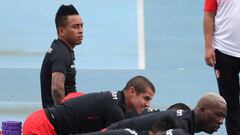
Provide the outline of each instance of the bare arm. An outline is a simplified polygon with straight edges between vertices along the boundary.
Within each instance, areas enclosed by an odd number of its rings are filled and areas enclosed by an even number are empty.
[[[59,72],[55,72],[53,73],[52,74],[52,83],[51,88],[53,100],[55,105],[58,104],[60,104],[63,99],[65,95],[65,87],[64,89],[65,75],[63,73]]]
[[[214,66],[216,62],[215,53],[214,49],[212,45],[212,39],[214,32],[214,27],[215,13],[209,12],[205,12],[204,15],[204,28],[205,44],[205,60],[206,64],[210,66]]]

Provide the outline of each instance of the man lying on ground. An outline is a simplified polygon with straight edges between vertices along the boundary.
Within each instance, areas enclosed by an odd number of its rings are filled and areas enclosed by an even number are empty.
[[[183,129],[187,132],[191,134],[197,133],[202,131],[211,134],[216,131],[221,127],[219,126],[223,123],[224,117],[225,119],[227,109],[226,106],[226,102],[219,94],[213,93],[207,93],[207,94],[200,98],[194,110],[188,111],[181,110],[171,111],[161,111],[139,116],[132,118],[123,120],[119,122],[115,123],[111,125],[106,129],[110,130],[115,129],[129,128],[138,131],[148,130],[151,128],[155,121],[162,117],[167,116],[171,117],[172,118],[176,121],[177,125],[178,128],[182,128]]]
[[[155,93],[155,89],[152,83],[146,78],[142,76],[136,76],[128,81],[125,87],[122,91],[114,92],[103,92],[86,94],[82,96],[70,99],[58,105],[54,105],[53,107],[42,109],[31,114],[26,120],[23,126],[23,135],[64,135],[78,133],[83,133],[101,130],[106,127],[115,122],[125,119],[126,111],[133,110],[140,113],[145,109],[143,108],[149,107],[151,101]]]

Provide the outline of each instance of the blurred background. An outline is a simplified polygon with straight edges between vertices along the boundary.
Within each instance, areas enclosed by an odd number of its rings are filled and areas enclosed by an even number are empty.
[[[84,36],[83,43],[75,48],[77,72],[77,89],[86,93],[97,91],[116,90],[121,90],[129,79],[137,75],[141,75],[145,76],[153,82],[157,90],[154,98],[152,102],[152,107],[162,110],[177,102],[183,102],[193,108],[201,96],[205,93],[211,91],[218,92],[217,85],[213,70],[204,64],[203,15],[203,0],[195,1],[191,0],[85,0],[34,1],[28,0],[22,1],[12,0],[14,1],[2,0],[0,6],[0,14],[1,18],[0,25],[1,32],[0,39],[0,121],[11,120],[17,120],[24,121],[27,115],[41,107],[40,90],[40,69],[44,55],[53,40],[57,38],[56,30],[54,20],[56,11],[61,4],[72,4],[76,7],[83,19],[84,25]],[[227,134],[223,125],[218,133],[214,134],[223,135]],[[203,132],[198,135],[205,135]]]

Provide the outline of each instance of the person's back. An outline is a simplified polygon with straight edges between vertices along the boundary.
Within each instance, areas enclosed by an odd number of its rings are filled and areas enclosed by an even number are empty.
[[[133,130],[127,128],[125,129],[120,129],[114,130],[104,131],[100,132],[102,131],[88,133],[78,134],[70,134],[73,135],[140,135],[140,134]],[[144,134],[147,135],[149,134]],[[142,133],[141,135],[143,135]]]
[[[116,122],[125,118],[125,111],[123,92],[114,93],[108,92],[102,92],[100,93],[95,93],[87,94],[83,96],[71,99],[59,105],[57,105],[53,107],[45,109],[45,111],[48,117],[53,124],[58,134],[81,133],[100,130],[105,127],[114,122]]]
[[[163,117],[169,116],[169,117],[174,119],[178,128],[180,128],[184,129],[189,132],[192,133],[194,132],[193,125],[194,120],[193,119],[193,111],[188,111],[178,110],[176,111],[164,111],[156,112],[144,115],[138,116],[133,118],[127,119],[121,121],[110,125],[107,129],[114,129],[129,128],[138,131],[150,130],[153,125],[155,122]]]
[[[89,133],[83,134],[81,135],[159,135],[157,134],[162,133],[170,129],[176,128],[176,124],[175,120],[168,116],[165,116],[161,118],[154,123],[150,130],[146,131],[141,131],[141,132],[127,128],[123,129],[110,130],[104,129],[100,132]]]

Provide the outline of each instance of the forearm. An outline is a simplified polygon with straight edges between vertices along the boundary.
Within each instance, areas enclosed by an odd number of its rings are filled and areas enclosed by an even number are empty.
[[[51,84],[52,97],[55,105],[58,104],[60,104],[63,99],[65,96],[65,90],[64,86],[65,78],[64,74],[57,72],[55,73],[53,73],[52,76],[52,86]]]
[[[60,104],[63,99],[64,99],[65,95],[64,89],[52,89],[52,97],[55,105],[58,104]]]
[[[205,44],[205,48],[206,50],[211,49],[212,49],[212,39],[214,32],[214,23],[215,13],[205,12],[204,15],[204,30]]]

